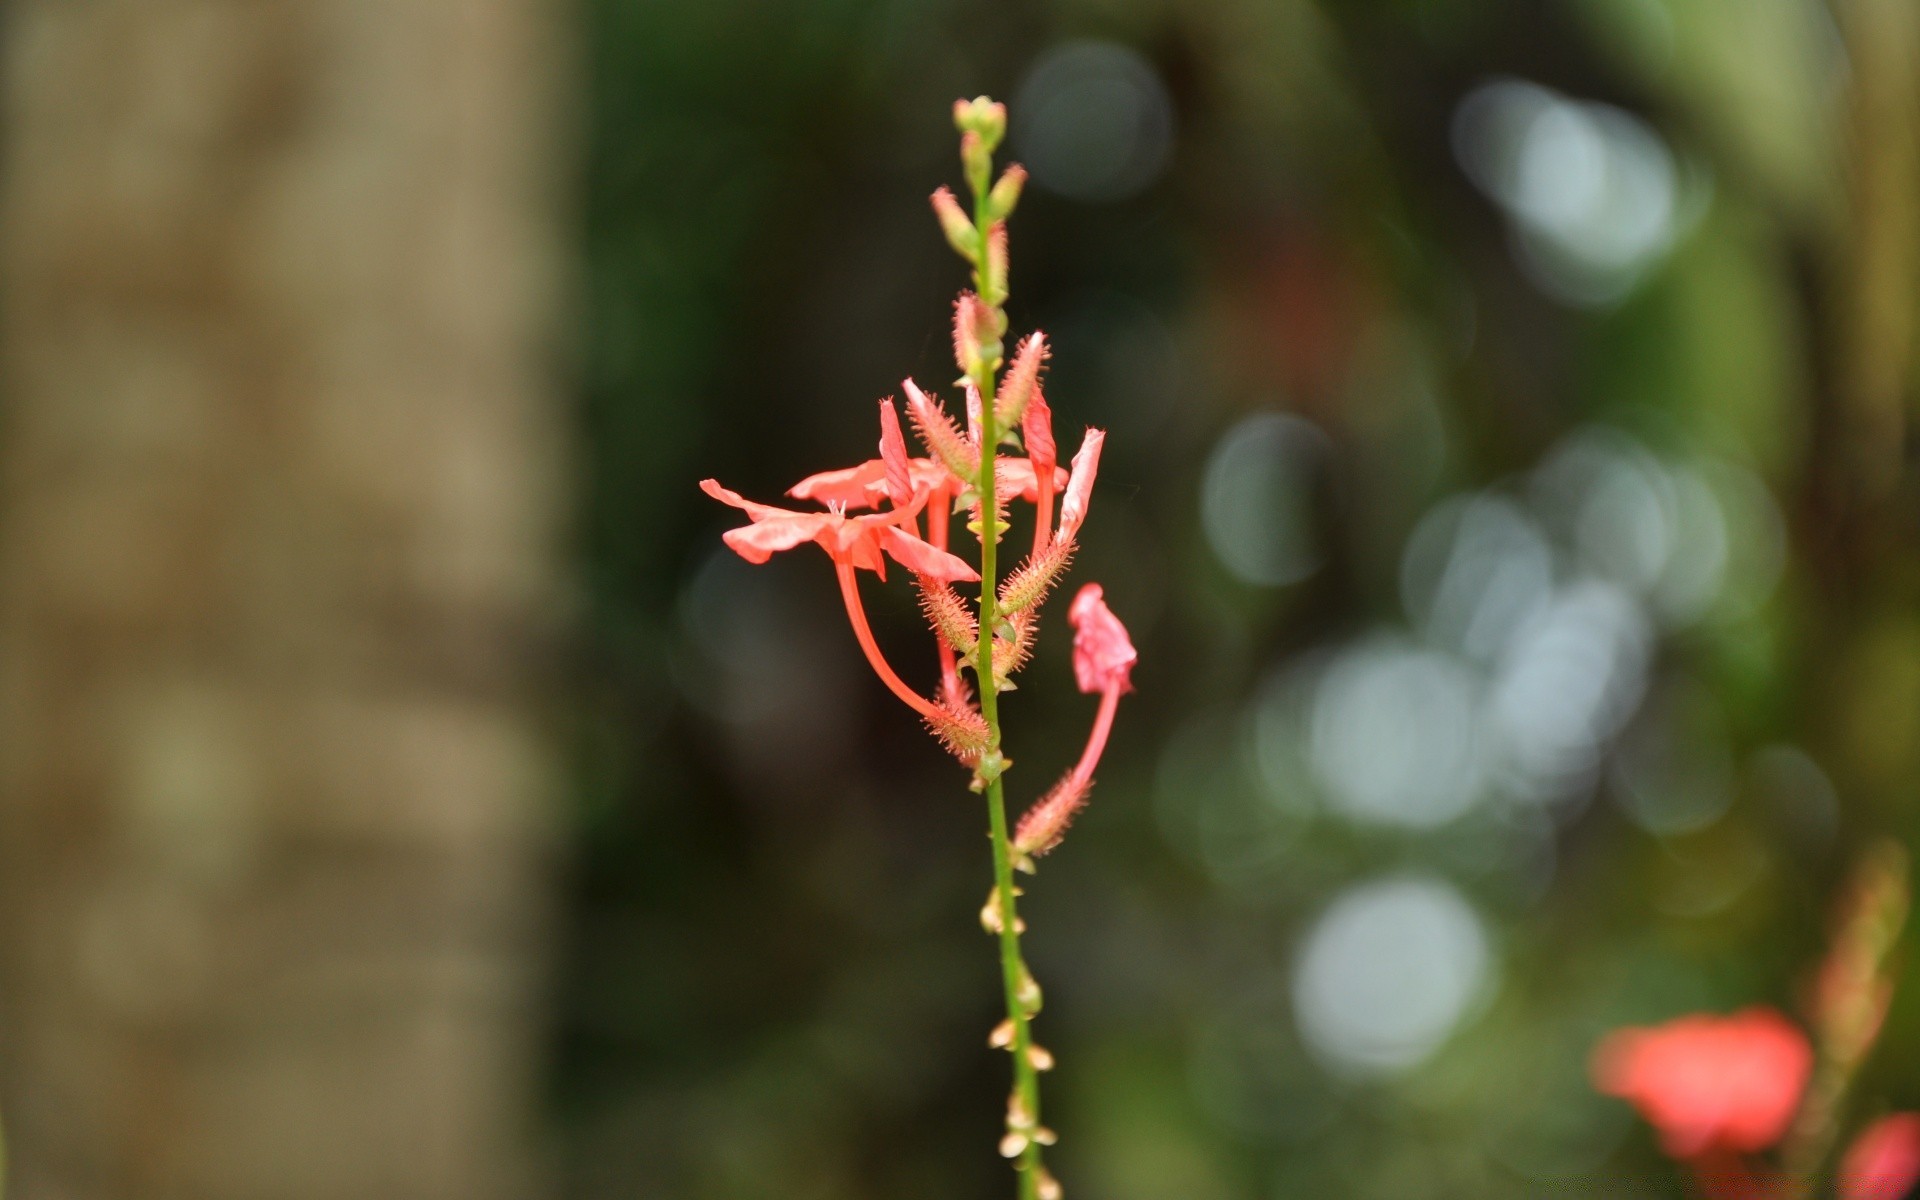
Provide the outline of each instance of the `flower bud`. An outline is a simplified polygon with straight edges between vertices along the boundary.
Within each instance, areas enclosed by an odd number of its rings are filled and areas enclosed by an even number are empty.
[[[953,107],[953,118],[957,130],[964,134],[971,133],[980,137],[989,153],[997,148],[1004,136],[1006,125],[1006,109],[1004,104],[992,101],[989,97],[980,96],[970,100],[955,100]]]
[[[1005,1049],[1011,1046],[1015,1038],[1015,1027],[1012,1019],[1008,1018],[1000,1022],[990,1034],[988,1044],[990,1048]]]
[[[1000,361],[1003,351],[999,330],[1000,316],[981,297],[969,291],[964,291],[956,298],[953,325],[955,363],[963,373],[971,377],[991,371]]]
[[[1008,260],[1008,232],[1005,220],[996,220],[990,225],[987,236],[982,273],[984,298],[989,305],[997,306],[1004,302],[1008,294],[1009,265]]]
[[[1030,1018],[1041,1010],[1043,999],[1041,988],[1030,972],[1023,964],[1016,989],[1016,999]]]
[[[1003,220],[1011,214],[1016,206],[1028,175],[1021,165],[1013,164],[1008,167],[994,185],[989,195],[989,211],[993,220]]]
[[[951,247],[964,259],[970,263],[977,263],[979,256],[979,239],[977,229],[948,188],[942,186],[931,195],[931,203],[942,230]]]
[[[996,426],[1004,432],[1021,424],[1027,405],[1037,388],[1041,371],[1048,354],[1044,335],[1036,331],[1021,342],[996,398]]]

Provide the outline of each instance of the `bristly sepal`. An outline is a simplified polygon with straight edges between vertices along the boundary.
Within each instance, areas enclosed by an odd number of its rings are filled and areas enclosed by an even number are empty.
[[[1090,794],[1091,781],[1082,783],[1070,772],[1024,814],[1018,823],[1012,843],[1013,852],[1028,861],[1027,870],[1033,870],[1030,861],[1046,854],[1060,843],[1075,817],[1084,809]]]
[[[1010,432],[1021,424],[1029,401],[1039,385],[1040,376],[1049,353],[1044,334],[1037,331],[1021,341],[996,397],[996,422],[999,429]]]
[[[1028,610],[1011,616],[1002,621],[993,641],[992,658],[995,692],[1017,690],[1010,677],[1026,665],[1030,658],[1038,622],[1035,610]]]
[[[971,660],[977,651],[978,633],[977,619],[964,601],[946,584],[920,576],[920,600],[922,611],[937,636],[965,659]]]
[[[960,430],[939,403],[908,379],[903,385],[908,397],[908,414],[921,441],[965,487],[977,487],[979,471],[979,450]]]
[[[1005,578],[1000,587],[998,606],[1002,614],[1013,615],[1037,608],[1067,570],[1076,548],[1076,543],[1069,539],[1050,542],[1037,558],[1031,557]]]
[[[927,725],[941,743],[964,766],[974,768],[977,775],[982,763],[989,757],[991,740],[987,725],[980,713],[970,707],[959,707],[946,703],[934,705],[934,712],[925,718]],[[995,751],[991,757],[999,757]]]

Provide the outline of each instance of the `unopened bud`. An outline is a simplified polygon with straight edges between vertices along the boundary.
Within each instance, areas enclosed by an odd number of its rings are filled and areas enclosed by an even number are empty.
[[[931,195],[931,203],[944,235],[952,248],[964,259],[971,263],[977,263],[979,256],[979,239],[977,229],[948,188],[942,186]]]
[[[1043,1047],[1035,1043],[1028,1046],[1026,1058],[1035,1071],[1051,1071],[1055,1064],[1054,1056]]]
[[[1028,969],[1023,964],[1016,991],[1016,998],[1029,1017],[1041,1011],[1043,999],[1041,988]]]
[[[1008,256],[1008,232],[1005,220],[995,220],[988,229],[982,273],[985,298],[989,304],[997,306],[1004,302],[1008,294],[1009,271]]]
[[[1027,178],[1027,173],[1021,165],[1013,164],[1008,167],[994,185],[989,195],[989,210],[993,220],[1003,220],[1011,214],[1016,206]]]
[[[997,935],[1003,931],[1004,924],[997,892],[990,896],[980,912],[980,921],[983,928],[987,933]]]
[[[1017,1090],[1009,1094],[1006,1124],[1009,1130],[1025,1132],[1034,1129],[1037,1123],[1032,1112],[1021,1095]]]
[[[1043,1146],[1051,1146],[1057,1143],[1057,1134],[1051,1129],[1045,1126],[1039,1126],[1032,1133],[1032,1140],[1036,1143]]]
[[[970,100],[955,100],[953,107],[953,119],[958,132],[977,134],[984,142],[989,152],[997,148],[1004,136],[1006,125],[1006,107],[984,95]]]
[[[1008,1132],[999,1143],[999,1152],[1004,1158],[1011,1159],[1019,1157],[1026,1149],[1030,1140],[1027,1134],[1018,1132]]]
[[[1049,352],[1043,333],[1036,332],[1021,341],[996,398],[996,425],[1003,433],[1021,424],[1027,405],[1038,387],[1040,374]]]
[[[1056,1179],[1043,1168],[1039,1167],[1035,1193],[1038,1200],[1063,1200],[1063,1189]]]
[[[1015,1035],[1014,1021],[1010,1018],[999,1023],[991,1032],[988,1041],[989,1048],[1002,1049],[1010,1047],[1013,1043]],[[998,907],[990,904],[990,907]]]
[[[981,297],[968,290],[956,297],[953,325],[954,350],[956,365],[969,378],[986,373],[997,367],[1004,351],[1000,337],[1000,322],[1003,318]],[[971,429],[974,442],[978,441],[977,429]]]

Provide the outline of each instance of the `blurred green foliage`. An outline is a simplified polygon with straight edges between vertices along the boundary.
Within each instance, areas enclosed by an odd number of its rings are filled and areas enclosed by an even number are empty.
[[[1143,654],[1091,811],[1028,889],[1029,956],[1046,987],[1053,1159],[1070,1195],[1116,1199],[1684,1194],[1644,1131],[1586,1085],[1586,1054],[1609,1027],[1762,1001],[1790,1009],[1819,947],[1827,891],[1864,835],[1909,832],[1920,769],[1920,651],[1908,329],[1869,259],[1897,250],[1915,179],[1866,185],[1858,165],[1914,131],[1860,95],[1912,95],[1912,54],[1868,70],[1856,48],[1913,27],[1878,1],[1592,0],[1523,6],[1480,0],[1055,0],[1033,5],[886,0],[688,4],[586,3],[578,416],[589,483],[579,545],[588,610],[575,729],[579,820],[554,1085],[571,1196],[966,1200],[1009,1193],[996,1141],[1006,1064],[984,1047],[996,1004],[995,959],[974,918],[989,877],[980,807],[945,759],[863,671],[817,555],[751,569],[719,548],[728,516],[695,492],[704,475],[769,500],[803,474],[868,456],[873,402],[906,375],[945,384],[948,302],[962,281],[924,202],[957,176],[947,105],[982,91],[1012,101],[1013,154],[1053,153],[1013,222],[1013,328],[1051,333],[1056,421],[1112,431],[1077,578],[1102,580]],[[1589,658],[1544,677],[1518,675],[1519,616],[1486,657],[1449,642],[1416,546],[1445,543],[1446,513],[1499,511],[1552,550],[1545,597],[1613,620],[1618,719],[1518,784],[1485,747],[1593,683]],[[1373,1047],[1370,1069],[1306,1017],[1301,957],[1336,900],[1397,879],[1462,898],[1483,957],[1428,1045]],[[1059,613],[1007,714],[1016,805],[1072,760],[1092,706],[1071,687]],[[1137,62],[1166,101],[1166,164],[1094,200],[1070,168],[1101,145],[1100,105]],[[1906,988],[1865,1094],[1914,1105],[1920,989]],[[1373,812],[1458,759],[1478,765],[1444,820]],[[1348,962],[1359,997],[1444,983],[1458,959]],[[933,662],[903,583],[875,601],[882,642],[929,680]],[[1049,94],[1046,65],[1091,44],[1118,75]],[[1526,151],[1513,112],[1571,130]],[[1431,769],[1392,774],[1412,745]]]

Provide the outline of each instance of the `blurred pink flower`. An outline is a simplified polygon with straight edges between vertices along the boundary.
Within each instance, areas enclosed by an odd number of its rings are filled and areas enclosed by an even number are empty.
[[[1844,1154],[1837,1182],[1840,1200],[1901,1200],[1920,1179],[1920,1113],[1896,1113],[1881,1118],[1868,1127]]]
[[[1806,1035],[1775,1010],[1754,1006],[1726,1018],[1705,1013],[1686,1016],[1656,1027],[1623,1029],[1610,1034],[1596,1049],[1591,1069],[1599,1091],[1630,1101],[1658,1131],[1664,1151],[1677,1159],[1690,1160],[1719,1151],[1746,1153],[1765,1149],[1781,1139],[1797,1109],[1812,1067],[1812,1052]]]
[[[1131,691],[1130,672],[1138,657],[1125,627],[1106,605],[1102,585],[1090,582],[1081,589],[1070,606],[1069,619],[1075,630],[1074,663],[1077,684],[1084,693],[1123,692]]]
[[[918,506],[852,518],[837,512],[798,512],[749,501],[710,478],[699,485],[707,494],[748,514],[751,524],[723,533],[723,541],[744,559],[755,564],[767,562],[772,554],[812,541],[824,548],[836,563],[885,575],[883,553],[921,575],[950,582],[978,580],[979,576],[966,562],[898,528],[917,514]]]

